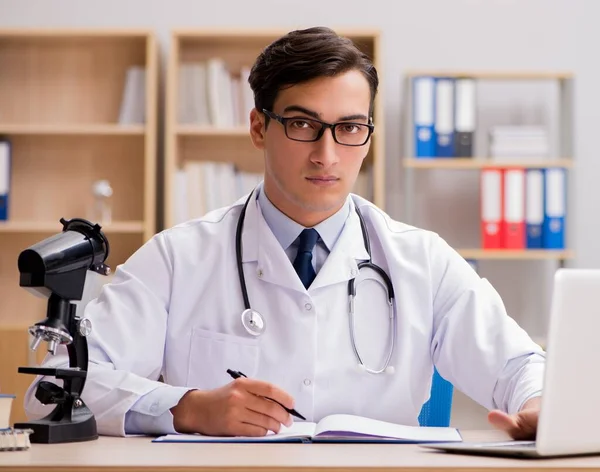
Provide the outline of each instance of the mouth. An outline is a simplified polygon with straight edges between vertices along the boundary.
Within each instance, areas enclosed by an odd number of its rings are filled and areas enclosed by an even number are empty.
[[[338,183],[340,179],[338,177],[330,175],[324,176],[316,176],[306,177],[308,182],[315,187],[320,188],[329,188],[333,187]]]
[[[339,180],[339,178],[335,176],[331,176],[327,175],[329,176],[320,176],[306,177],[307,180],[317,183],[324,182],[322,183],[330,182],[334,182]]]

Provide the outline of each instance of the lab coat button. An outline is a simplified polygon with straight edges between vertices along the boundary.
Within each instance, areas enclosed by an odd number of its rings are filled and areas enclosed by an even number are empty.
[[[260,279],[261,278],[263,277],[263,273],[262,269],[258,269],[257,271],[257,275]]]
[[[308,303],[307,304],[306,302],[304,306],[307,311],[310,311],[312,308],[312,304]]]
[[[306,380],[305,378],[303,382],[305,386],[310,386],[311,384],[311,380],[307,378]]]
[[[358,271],[356,269],[352,269],[351,272],[351,276],[354,277],[357,275]]]

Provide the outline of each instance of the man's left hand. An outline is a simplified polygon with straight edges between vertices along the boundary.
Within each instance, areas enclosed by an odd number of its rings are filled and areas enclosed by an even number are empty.
[[[499,410],[494,410],[489,412],[488,417],[489,422],[495,427],[508,433],[514,440],[535,440],[540,409],[541,401],[541,397],[536,397],[527,401],[519,412],[513,415],[507,414]]]

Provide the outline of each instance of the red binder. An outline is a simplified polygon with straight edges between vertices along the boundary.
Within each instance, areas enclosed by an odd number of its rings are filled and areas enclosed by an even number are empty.
[[[503,174],[501,169],[489,168],[481,170],[481,229],[482,247],[485,249],[498,249],[502,247],[502,228],[503,200],[502,196],[503,188]]]
[[[505,169],[503,179],[503,201],[502,238],[504,247],[508,249],[524,249],[526,245],[525,216],[525,173],[524,169]]]

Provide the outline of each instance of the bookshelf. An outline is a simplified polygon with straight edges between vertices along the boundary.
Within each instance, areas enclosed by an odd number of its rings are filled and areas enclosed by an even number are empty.
[[[180,99],[184,96],[182,91],[183,65],[205,63],[215,58],[222,60],[231,77],[238,79],[244,87],[244,69],[251,67],[261,50],[288,31],[276,29],[236,29],[177,30],[172,32],[167,76],[164,193],[164,227],[170,227],[186,217],[177,216],[177,212],[186,203],[182,196],[178,179],[190,164],[210,161],[233,164],[237,172],[248,172],[258,174],[263,173],[263,158],[261,153],[253,148],[250,138],[247,114],[242,115],[233,125],[219,126],[200,121],[190,123],[182,119]],[[350,38],[371,57],[379,73],[380,85],[374,108],[374,122],[376,127],[370,150],[361,170],[362,189],[368,188],[368,192],[359,192],[381,207],[385,207],[385,178],[383,88],[379,31],[372,30],[350,29],[335,29],[340,34]],[[232,196],[226,199],[227,204],[233,203]]]
[[[551,169],[556,168],[565,169],[567,176],[566,190],[569,190],[569,171],[574,168],[572,135],[573,119],[573,74],[569,72],[523,71],[479,71],[416,70],[405,73],[405,87],[406,105],[404,109],[404,120],[406,124],[404,156],[403,160],[404,176],[403,196],[404,204],[404,221],[410,224],[415,224],[414,205],[415,190],[414,186],[415,172],[424,171],[471,171],[480,172],[486,169]],[[558,83],[559,97],[558,131],[559,135],[557,151],[558,155],[542,159],[503,157],[493,159],[485,154],[475,152],[473,157],[442,157],[419,158],[414,155],[413,102],[414,95],[412,85],[413,79],[421,76],[438,77],[453,79],[470,78],[476,82],[487,81],[503,82],[544,81],[554,81]],[[567,248],[563,250],[549,249],[525,249],[521,250],[505,249],[459,248],[458,250],[466,259],[515,260],[557,260],[560,266],[564,266],[565,261],[574,257],[573,250]],[[476,128],[475,133],[483,132]],[[571,218],[567,211],[567,219]]]
[[[571,238],[568,229],[573,218],[572,172],[575,167],[573,140],[574,77],[570,72],[484,71],[468,71],[421,70],[408,72],[405,77],[405,106],[403,110],[404,134],[403,171],[404,221],[419,226],[415,210],[425,192],[414,184],[417,177],[434,182],[444,181],[450,176],[452,192],[434,188],[426,190],[427,197],[435,201],[439,192],[443,195],[446,212],[442,217],[448,229],[455,220],[462,226],[455,231],[471,241],[466,246],[454,245],[461,256],[474,264],[484,277],[494,280],[511,316],[519,312],[520,322],[540,345],[545,346],[546,322],[543,315],[549,310],[550,297],[541,297],[530,289],[535,286],[542,290],[550,288],[551,277],[546,276],[558,267],[564,267],[568,261],[575,257],[575,251],[570,246]],[[492,141],[483,146],[482,134],[492,130],[491,114],[479,109],[479,96],[475,94],[474,129],[470,154],[455,154],[445,157],[417,157],[416,153],[413,102],[416,96],[412,81],[418,77],[437,77],[453,79],[455,88],[459,79],[473,79],[476,88],[484,81],[510,86],[514,83],[525,84],[526,88],[550,84],[556,94],[554,122],[547,124],[550,144],[547,154],[536,157],[515,152],[501,154],[501,148],[491,148]],[[523,171],[525,176],[528,171],[539,169],[544,173],[548,170],[560,169],[565,172],[566,185],[565,248],[528,248],[526,240],[522,249],[510,248],[484,249],[481,220],[482,198],[482,183],[479,175],[489,169],[503,171]],[[454,87],[452,124],[455,140],[457,129],[457,93]],[[499,104],[504,98],[494,97],[480,105],[515,106],[515,97],[508,103]],[[451,213],[454,207],[445,200],[457,201],[456,208],[462,205],[468,207],[454,217]],[[471,228],[470,223],[478,229],[477,239],[465,228]],[[477,185],[476,189],[465,189],[463,185]],[[479,121],[481,111],[487,120]],[[479,200],[473,205],[474,193]],[[433,121],[440,118],[434,112]],[[535,273],[536,280],[527,277]],[[476,215],[469,211],[478,208]],[[441,235],[448,240],[452,235]],[[518,124],[521,117],[516,113]],[[531,266],[536,263],[536,272]]]
[[[45,317],[47,300],[35,296],[19,287],[18,256],[22,250],[62,230],[59,218],[82,217],[101,224],[110,242],[111,252],[107,262],[113,270],[156,232],[156,168],[158,55],[154,34],[147,30],[0,29],[0,140],[9,140],[11,148],[9,219],[0,223],[0,345],[11,346],[9,354],[0,349],[0,390],[17,394],[11,421],[24,420],[23,393],[34,377],[17,373],[17,367],[34,363],[45,355],[45,344],[40,345],[37,353],[29,353],[27,327]],[[146,114],[140,122],[120,120],[129,70],[136,67],[145,69],[145,88],[139,89],[138,104]],[[112,217],[111,222],[103,222],[94,212],[93,181],[108,179],[113,190],[111,199]]]

